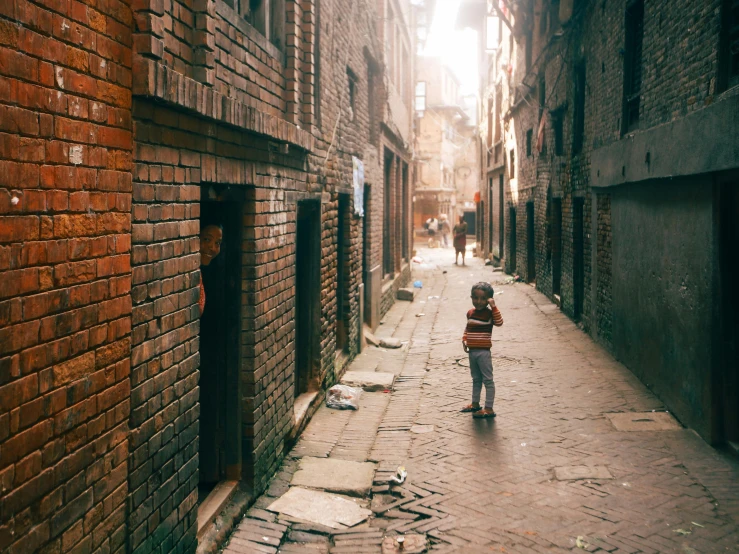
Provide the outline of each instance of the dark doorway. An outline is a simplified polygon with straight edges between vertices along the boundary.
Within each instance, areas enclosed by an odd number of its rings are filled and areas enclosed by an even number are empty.
[[[393,254],[391,246],[391,230],[394,226],[392,220],[391,212],[392,200],[392,184],[393,156],[386,151],[384,159],[385,164],[384,169],[383,222],[383,271],[384,275],[392,275],[394,271]]]
[[[561,274],[562,246],[561,238],[562,230],[562,207],[560,198],[552,198],[552,221],[551,230],[552,252],[552,291],[554,295],[561,296]]]
[[[483,227],[485,224],[485,202],[481,200],[477,203],[477,212],[476,221],[479,221],[480,223],[477,227],[477,231],[475,234],[475,240],[478,245],[482,246]]]
[[[349,219],[348,215],[349,203],[349,196],[346,194],[338,194],[337,240],[337,279],[336,288],[337,310],[336,318],[337,324],[337,350],[345,350],[348,345],[348,326],[346,322],[346,310],[348,297],[347,280],[348,240],[347,242]]]
[[[318,343],[320,324],[320,262],[321,258],[320,239],[320,202],[316,200],[298,201],[297,214],[296,253],[296,354],[295,377],[295,397],[311,389],[311,381],[318,358],[319,347]]]
[[[528,202],[526,205],[527,225],[526,223],[527,231],[527,281],[531,282],[535,281],[536,277],[535,234],[535,221],[534,202]]]
[[[499,258],[504,258],[505,250],[505,217],[504,219],[505,203],[504,176],[501,172],[499,176],[499,198],[498,202],[499,214]]]
[[[403,260],[408,261],[410,252],[409,241],[409,220],[408,216],[409,212],[409,207],[408,203],[409,199],[408,189],[409,185],[409,169],[408,164],[403,163],[402,170],[402,199],[401,203],[402,209],[402,214],[400,223],[402,228],[402,249],[401,256]]]
[[[463,213],[464,220],[467,224],[467,236],[476,236],[476,211],[467,211]]]
[[[370,210],[371,202],[370,198],[371,192],[371,187],[365,183],[363,193],[363,207],[364,215],[362,219],[363,227],[363,232],[362,243],[363,247],[362,264],[362,278],[366,287],[369,280],[369,272],[371,269],[371,261],[370,257],[371,253],[371,217]]]
[[[365,322],[371,324],[371,310],[369,309],[371,296],[370,284],[371,258],[372,232],[371,231],[372,218],[371,211],[371,189],[370,185],[364,184],[363,205],[364,213],[363,222],[363,233],[362,278],[364,285],[365,308],[364,317]]]
[[[584,229],[583,214],[584,199],[576,196],[573,200],[573,306],[573,317],[577,322],[581,318],[583,309],[584,285],[584,238],[583,233]]]
[[[226,189],[210,196],[205,189],[203,197],[215,196],[219,201],[201,201],[201,231],[214,224],[222,228],[222,240],[220,252],[209,264],[200,268],[205,297],[204,307],[200,319],[200,363],[199,386],[200,390],[199,443],[199,500],[202,501],[218,482],[228,479],[239,479],[241,475],[241,439],[239,397],[240,370],[241,300],[242,263],[241,258],[242,225],[244,205],[241,199],[232,197],[235,192]]]
[[[488,195],[487,234],[487,247],[491,260],[493,257],[493,229],[494,201],[493,180],[491,177],[488,181],[489,188]]]
[[[719,401],[721,405],[720,426],[723,440],[732,444],[735,451],[739,446],[739,293],[736,286],[739,281],[739,257],[737,257],[737,245],[739,245],[739,182],[722,184],[719,197],[720,213],[719,217],[720,227],[720,246],[719,257],[721,296],[721,315],[723,332],[722,365],[720,384]]]
[[[510,249],[510,261],[508,265],[510,273],[515,273],[517,264],[516,261],[517,254],[516,220],[516,211],[514,207],[509,207],[509,231],[510,235],[509,239]]]

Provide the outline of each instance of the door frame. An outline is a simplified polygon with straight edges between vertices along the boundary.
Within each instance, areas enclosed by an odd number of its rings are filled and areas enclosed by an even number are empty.
[[[234,302],[227,301],[223,317],[226,324],[225,405],[225,419],[223,429],[225,446],[221,474],[219,480],[239,481],[243,476],[242,427],[241,387],[244,361],[241,350],[242,320],[244,309],[241,292],[244,273],[242,257],[242,239],[244,235],[243,217],[247,207],[246,188],[211,184],[201,186],[201,218],[203,211],[203,204],[220,205],[224,206],[224,239],[222,254],[226,261],[225,278],[226,294],[236,299]]]
[[[320,355],[320,315],[321,235],[321,203],[319,199],[306,199],[297,201],[296,212],[296,275],[295,304],[296,308],[295,319],[296,324],[295,333],[295,373],[294,392],[295,398],[303,393],[318,391]],[[301,284],[309,287],[305,299],[300,291]],[[314,239],[301,249],[302,240]],[[304,326],[308,336],[303,337],[300,329]],[[308,266],[301,270],[299,265],[304,260]],[[306,225],[301,225],[301,219],[307,219]]]

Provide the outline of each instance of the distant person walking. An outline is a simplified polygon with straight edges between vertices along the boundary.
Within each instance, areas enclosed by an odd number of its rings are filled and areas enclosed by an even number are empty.
[[[455,260],[455,265],[458,265],[458,260],[460,253],[462,257],[462,265],[465,265],[466,242],[467,230],[467,224],[464,220],[464,217],[460,215],[458,224],[454,226],[453,230],[454,236]]]
[[[442,244],[444,248],[449,248],[449,236],[451,232],[451,226],[449,222],[448,218],[446,214],[440,214],[440,230],[442,238]]]
[[[426,227],[429,238],[428,243],[429,247],[433,247],[436,240],[435,237],[439,229],[439,223],[437,219],[433,216],[426,220]]]

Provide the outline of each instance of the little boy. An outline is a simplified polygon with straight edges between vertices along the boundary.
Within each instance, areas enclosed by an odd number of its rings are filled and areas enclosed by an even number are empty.
[[[472,403],[462,409],[461,412],[473,412],[473,418],[491,418],[496,416],[493,407],[495,391],[491,353],[492,342],[491,338],[493,326],[502,326],[503,320],[493,298],[494,290],[488,282],[478,282],[471,288],[471,297],[474,308],[467,312],[467,323],[463,337],[463,345],[464,351],[469,353],[470,369],[473,383],[472,394]],[[484,410],[480,406],[480,399],[483,382],[486,389],[486,396]]]

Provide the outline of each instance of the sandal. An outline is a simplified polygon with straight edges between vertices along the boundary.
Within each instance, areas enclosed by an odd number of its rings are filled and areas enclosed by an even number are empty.
[[[477,412],[481,410],[481,406],[474,406],[473,404],[469,404],[460,410],[460,412],[465,413],[473,412]]]
[[[491,409],[493,408],[486,408],[481,410],[477,411],[473,414],[473,418],[492,418],[496,417],[497,414]]]

